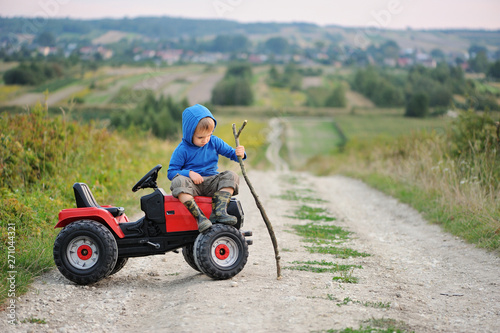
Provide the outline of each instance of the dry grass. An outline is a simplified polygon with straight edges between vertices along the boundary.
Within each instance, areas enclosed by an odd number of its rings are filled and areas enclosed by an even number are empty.
[[[347,90],[346,93],[346,98],[348,102],[349,107],[360,107],[371,108],[375,107],[375,106],[372,101],[365,97],[361,94],[357,92],[351,90]]]
[[[0,85],[0,102],[6,101],[13,96],[17,92],[23,88],[19,85]]]
[[[432,133],[417,133],[406,137],[401,137],[396,144],[383,145],[371,144],[357,151],[352,150],[345,155],[341,164],[337,158],[338,172],[357,176],[411,204],[424,213],[428,219],[443,225],[446,230],[482,247],[496,251],[500,250],[500,188],[494,172],[496,159],[478,155],[477,158],[465,159],[449,158],[446,137]]]

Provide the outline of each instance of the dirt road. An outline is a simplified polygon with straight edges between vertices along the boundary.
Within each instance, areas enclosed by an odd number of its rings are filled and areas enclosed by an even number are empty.
[[[413,210],[355,180],[338,176],[318,178],[303,174],[288,174],[284,176],[275,172],[251,172],[250,176],[274,226],[281,249],[282,266],[290,266],[292,261],[323,260],[344,264],[362,265],[353,274],[359,278],[359,284],[333,282],[331,273],[314,273],[283,269],[283,280],[277,281],[272,245],[264,225],[248,190],[244,186],[240,196],[245,212],[245,228],[254,232],[248,263],[242,272],[231,280],[213,281],[195,271],[185,263],[181,254],[169,253],[163,256],[130,259],[124,269],[115,275],[92,286],[77,286],[66,280],[55,270],[37,279],[29,292],[17,300],[17,314],[20,324],[10,327],[4,318],[0,324],[0,332],[133,332],[144,329],[155,332],[302,332],[358,327],[362,320],[386,318],[404,322],[414,332],[496,332],[500,324],[500,259],[442,232],[437,226],[429,225]],[[288,217],[300,203],[275,197],[287,190],[302,190],[312,182],[322,185],[317,195],[327,202],[319,204],[338,219],[334,223],[355,233],[347,245],[353,249],[371,254],[366,258],[336,259],[327,254],[311,254],[303,247],[307,244],[291,231],[290,225],[310,223]],[[391,304],[387,309],[365,305],[365,304]],[[40,319],[46,323],[29,323]],[[285,180],[296,179],[291,184]]]

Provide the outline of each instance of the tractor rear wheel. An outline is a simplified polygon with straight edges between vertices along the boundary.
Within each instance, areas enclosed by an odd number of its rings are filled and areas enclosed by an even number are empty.
[[[194,255],[194,249],[193,251],[194,244],[191,244],[184,247],[183,246],[182,253],[185,260],[189,265],[190,266],[197,271],[201,271],[200,270],[196,264],[195,262]]]
[[[248,246],[244,237],[237,229],[231,226],[222,224],[214,224],[209,230],[199,235],[196,240],[194,246],[194,259],[197,266],[201,272],[212,278],[217,280],[230,279],[241,271],[244,267],[247,261],[248,255]]]
[[[117,261],[112,271],[111,271],[109,275],[111,275],[115,274],[121,270],[125,265],[128,261],[128,258],[126,257],[118,257]]]
[[[116,241],[111,231],[102,224],[98,222],[89,220],[81,220],[72,223],[63,228],[56,238],[53,250],[54,260],[57,267],[61,273],[68,279],[80,285],[86,285],[94,283],[108,276],[113,270],[116,264],[118,255],[118,249]]]

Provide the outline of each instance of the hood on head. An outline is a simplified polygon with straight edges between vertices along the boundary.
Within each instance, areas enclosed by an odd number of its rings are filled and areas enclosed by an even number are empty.
[[[216,127],[217,123],[209,109],[202,105],[197,104],[187,108],[183,111],[182,118],[183,141],[186,141],[188,144],[193,145],[192,139],[195,132],[197,126],[200,120],[206,117],[211,117],[214,121]]]

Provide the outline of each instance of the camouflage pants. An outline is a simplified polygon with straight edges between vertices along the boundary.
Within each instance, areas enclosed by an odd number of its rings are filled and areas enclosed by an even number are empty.
[[[213,176],[205,177],[203,183],[197,185],[188,177],[177,174],[173,179],[170,188],[173,196],[177,198],[180,193],[185,193],[194,196],[207,196],[212,197],[214,193],[220,190],[220,189],[229,187],[234,189],[233,195],[237,195],[239,190],[239,176],[232,171],[228,170]]]

